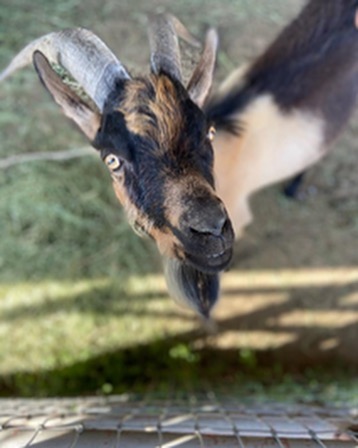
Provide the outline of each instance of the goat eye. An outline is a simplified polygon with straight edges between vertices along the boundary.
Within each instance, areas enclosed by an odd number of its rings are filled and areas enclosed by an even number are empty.
[[[213,141],[215,137],[216,133],[216,128],[213,126],[212,125],[209,129],[207,136],[210,141]]]
[[[121,160],[115,155],[114,154],[110,154],[106,156],[104,160],[106,164],[111,171],[114,171],[118,169],[122,164]]]

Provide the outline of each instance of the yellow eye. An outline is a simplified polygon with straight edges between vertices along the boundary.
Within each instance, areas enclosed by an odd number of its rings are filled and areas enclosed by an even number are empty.
[[[215,137],[216,133],[216,128],[213,126],[212,125],[209,129],[207,136],[210,141],[213,141]]]
[[[119,158],[115,155],[114,154],[110,154],[106,156],[104,161],[110,170],[113,171],[117,170],[121,165],[122,163]]]

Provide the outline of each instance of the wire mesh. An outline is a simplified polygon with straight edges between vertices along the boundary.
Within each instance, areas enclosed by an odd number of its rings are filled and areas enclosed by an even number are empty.
[[[0,448],[26,448],[30,447],[45,448],[122,448],[135,448],[218,447],[258,448],[262,447],[283,448],[319,447],[324,448],[358,448],[358,410],[272,404],[243,404],[238,397],[217,397],[213,392],[203,395],[188,394],[180,397],[169,396],[164,399],[158,399],[148,396],[139,400],[127,395],[100,398],[43,400],[0,400]]]

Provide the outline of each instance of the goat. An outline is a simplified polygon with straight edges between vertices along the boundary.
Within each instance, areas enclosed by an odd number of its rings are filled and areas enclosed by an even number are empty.
[[[237,238],[252,220],[248,201],[253,193],[266,186],[297,174],[319,160],[347,122],[356,101],[357,91],[357,16],[358,0],[310,0],[296,19],[286,28],[266,51],[251,64],[234,72],[211,98],[207,99],[212,82],[218,38],[213,28],[207,32],[203,53],[186,88],[182,84],[178,36],[195,45],[195,40],[177,19],[169,15],[160,15],[150,19],[151,75],[134,79],[103,42],[90,31],[82,29],[68,30],[49,34],[32,42],[18,54],[0,76],[0,81],[18,69],[30,63],[32,59],[40,79],[67,116],[74,121],[99,152],[111,173],[115,193],[126,210],[129,221],[137,232],[148,235],[155,240],[164,260],[164,270],[170,294],[207,318],[219,295],[219,273],[227,267],[231,259],[235,232]],[[79,83],[94,103],[93,107],[72,91],[52,69],[49,60],[61,63]]]
[[[257,191],[269,185],[301,173],[324,156],[347,122],[355,106],[358,92],[358,0],[309,0],[296,19],[284,29],[269,47],[253,63],[238,69],[219,87],[218,91],[204,107],[207,118],[216,124],[217,132],[214,145],[215,174],[217,191],[227,207],[237,239],[252,219],[249,203],[250,197]]]
[[[170,15],[158,15],[149,19],[149,39],[151,50],[151,72],[149,76],[133,78],[107,46],[91,31],[84,29],[72,29],[51,33],[37,39],[26,46],[0,75],[0,81],[32,61],[40,79],[67,117],[73,120],[97,150],[110,171],[115,193],[125,210],[129,221],[138,234],[151,236],[163,257],[167,282],[172,296],[189,304],[203,316],[207,316],[219,293],[219,272],[227,267],[232,257],[234,238],[233,228],[224,205],[215,192],[213,168],[212,125],[206,119],[202,109],[212,83],[218,39],[215,29],[208,30],[202,55],[186,89],[182,83],[180,52],[178,36],[197,46],[197,41],[176,18]],[[93,103],[84,99],[68,87],[52,67],[51,62],[58,63],[65,68],[83,89]]]

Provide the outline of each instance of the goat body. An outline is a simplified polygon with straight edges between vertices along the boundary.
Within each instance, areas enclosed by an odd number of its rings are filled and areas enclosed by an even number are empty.
[[[248,199],[257,190],[301,172],[324,156],[350,116],[356,103],[358,88],[358,61],[357,0],[310,0],[296,19],[286,28],[263,54],[250,65],[242,68],[231,74],[205,108],[207,116],[216,124],[218,131],[214,142],[215,162],[215,173],[218,194],[223,199],[233,223],[237,237],[241,235],[244,228],[252,219]]]

